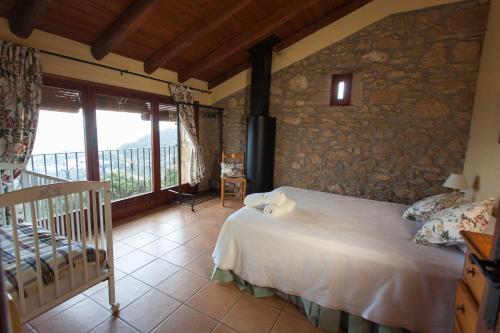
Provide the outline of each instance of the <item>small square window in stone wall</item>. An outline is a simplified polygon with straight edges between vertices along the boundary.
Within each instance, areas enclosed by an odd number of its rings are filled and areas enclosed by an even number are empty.
[[[351,93],[352,89],[353,73],[348,73],[346,74],[340,74],[332,75],[331,93],[330,102],[330,106],[347,106],[351,105]]]

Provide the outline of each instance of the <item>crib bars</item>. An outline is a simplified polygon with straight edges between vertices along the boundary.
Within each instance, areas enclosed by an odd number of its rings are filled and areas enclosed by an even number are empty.
[[[112,235],[111,200],[111,190],[109,182],[99,182],[85,181],[67,182],[51,177],[23,170],[16,178],[13,171],[3,177],[2,186],[9,191],[0,196],[0,225],[4,228],[11,228],[17,278],[17,295],[10,295],[17,300],[21,317],[21,322],[25,322],[93,286],[103,281],[108,280],[109,302],[113,312],[117,312],[119,307],[115,299],[115,290]],[[25,245],[19,241],[18,227],[20,223],[31,225],[34,239],[33,249],[36,269],[36,298],[26,294],[26,289],[23,268],[26,264],[21,256],[21,247]],[[51,257],[54,277],[53,288],[48,288],[43,282],[39,232],[40,227],[50,231]],[[67,246],[67,271],[69,271],[69,278],[60,271],[60,251],[57,247],[57,239],[64,239]],[[87,256],[91,246],[95,254],[94,265],[92,272]],[[104,269],[101,265],[100,249],[107,251]],[[81,255],[73,249],[77,247],[82,248]],[[80,261],[82,270],[75,262]]]

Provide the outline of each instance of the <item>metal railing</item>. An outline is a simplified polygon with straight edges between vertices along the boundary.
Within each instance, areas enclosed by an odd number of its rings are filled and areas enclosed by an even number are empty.
[[[152,191],[152,157],[150,148],[126,148],[117,150],[105,150],[99,151],[99,169],[101,181],[110,181],[113,201]],[[64,152],[32,155],[27,166],[27,170],[70,181],[87,180],[85,152]],[[160,147],[160,161],[161,189],[178,185],[178,154],[177,145]]]

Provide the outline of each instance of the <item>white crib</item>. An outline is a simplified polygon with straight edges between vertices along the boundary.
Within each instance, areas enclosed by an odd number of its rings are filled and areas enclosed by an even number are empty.
[[[2,264],[6,290],[16,302],[22,323],[27,321],[97,284],[108,280],[109,302],[114,313],[118,311],[119,305],[115,300],[115,287],[113,255],[111,205],[111,190],[109,182],[77,181],[71,182],[23,170],[17,174],[12,171],[4,171],[3,187],[8,187],[8,192],[0,195],[0,248],[2,252]]]

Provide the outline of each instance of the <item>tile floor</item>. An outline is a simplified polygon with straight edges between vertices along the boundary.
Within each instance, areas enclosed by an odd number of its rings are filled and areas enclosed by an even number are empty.
[[[36,318],[23,327],[25,332],[54,333],[111,333],[148,332],[163,333],[171,332],[194,333],[215,332],[219,333],[238,332],[309,333],[322,331],[310,325],[296,307],[277,298],[256,299],[246,292],[241,292],[232,284],[225,285],[209,280],[213,264],[211,256],[219,231],[227,216],[240,207],[238,202],[228,202],[230,207],[221,207],[219,200],[213,200],[198,208],[195,214],[187,208],[171,206],[126,221],[113,228],[117,300],[120,304],[119,316],[112,316],[108,303],[107,284],[103,282]]]

